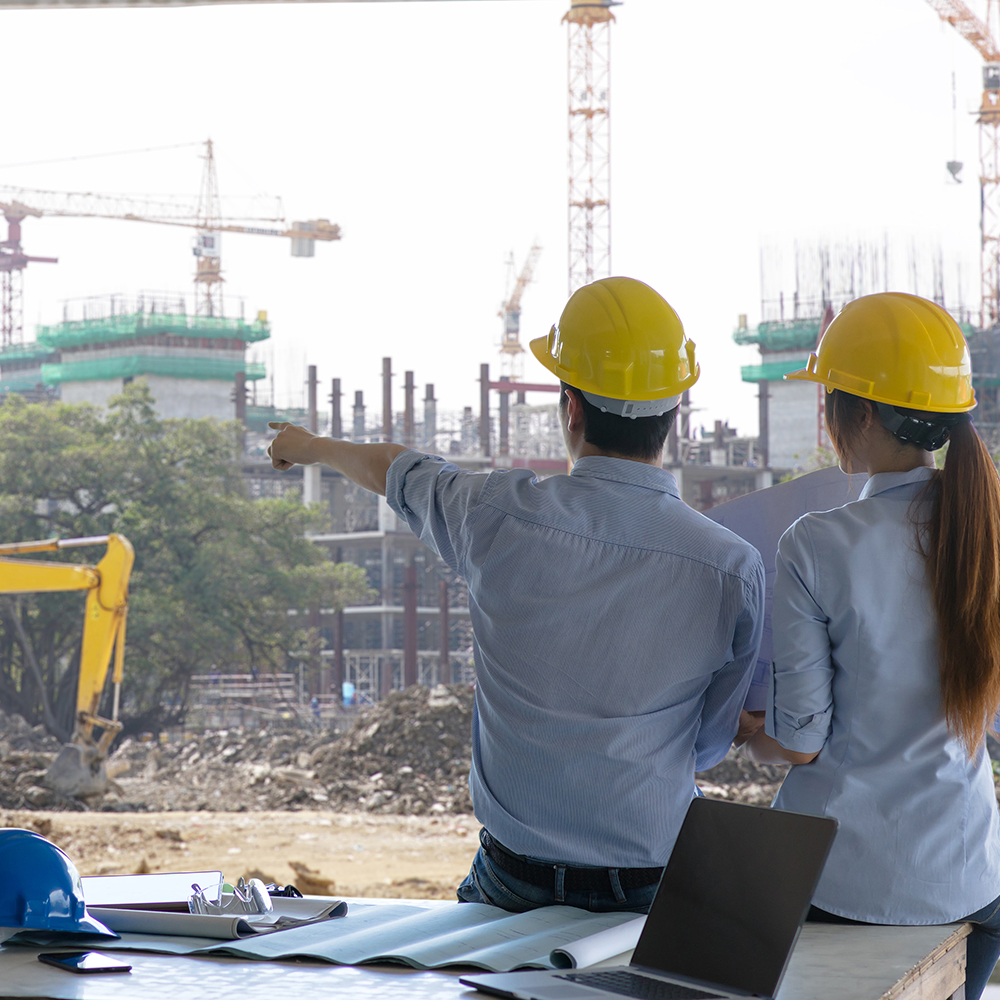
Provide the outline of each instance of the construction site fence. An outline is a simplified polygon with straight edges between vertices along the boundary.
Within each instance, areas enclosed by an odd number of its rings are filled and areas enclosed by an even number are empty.
[[[344,680],[351,693],[350,704],[345,704],[344,691],[312,694],[307,684],[307,663],[300,659],[297,671],[254,676],[248,673],[215,673],[191,677],[187,729],[277,725],[297,726],[328,725],[352,716],[359,708],[377,703],[384,689],[383,680],[388,672],[388,690],[404,690],[405,651],[396,649],[381,650],[344,650]],[[417,684],[431,688],[438,683],[473,684],[476,678],[472,649],[450,652],[442,672],[440,652],[433,650],[420,650],[417,654]],[[324,657],[325,670],[330,670],[329,657]]]

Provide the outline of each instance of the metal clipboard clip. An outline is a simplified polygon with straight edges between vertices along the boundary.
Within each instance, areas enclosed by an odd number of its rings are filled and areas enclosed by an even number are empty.
[[[204,890],[196,883],[191,886],[194,891],[188,902],[189,910],[192,914],[217,915],[261,916],[269,914],[274,910],[267,888],[260,879],[254,878],[247,882],[241,877],[235,887],[222,883]]]

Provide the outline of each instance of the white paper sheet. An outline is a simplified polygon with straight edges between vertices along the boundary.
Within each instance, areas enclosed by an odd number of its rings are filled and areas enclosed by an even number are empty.
[[[182,936],[202,938],[212,938],[226,941],[255,934],[256,930],[243,917],[222,915],[206,915],[186,913],[100,907],[88,907],[88,913],[111,929],[119,933],[127,932],[153,935]]]
[[[644,915],[621,924],[609,928],[553,950],[550,956],[550,961],[554,968],[584,968],[633,950],[636,946],[646,920]]]
[[[857,500],[868,478],[864,475],[848,476],[835,467],[807,474],[796,479],[725,502],[706,511],[706,516],[732,531],[754,546],[761,554],[765,571],[765,613],[763,637],[759,657],[745,704],[747,711],[765,710],[770,663],[773,657],[773,642],[771,614],[776,552],[780,537],[791,524],[806,513],[833,509]]]

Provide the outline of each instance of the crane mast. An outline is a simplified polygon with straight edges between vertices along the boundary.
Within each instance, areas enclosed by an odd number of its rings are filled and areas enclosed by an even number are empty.
[[[997,0],[986,0],[986,19],[982,19],[962,0],[926,0],[943,21],[952,25],[983,57],[983,93],[978,114],[981,199],[981,259],[980,326],[984,329],[994,326],[1000,319],[1000,50],[994,36],[991,22],[995,20]]]
[[[571,9],[562,17],[568,26],[568,175],[568,282],[570,295],[582,285],[610,274],[611,261],[610,156],[610,29],[615,19],[610,9],[617,0],[571,0]]]

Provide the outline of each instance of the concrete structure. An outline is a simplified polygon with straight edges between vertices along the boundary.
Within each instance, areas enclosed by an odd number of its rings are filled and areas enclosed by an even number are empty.
[[[235,412],[234,384],[238,375],[250,381],[264,377],[264,366],[246,361],[247,344],[270,338],[270,327],[263,312],[251,323],[239,318],[188,315],[182,296],[143,295],[133,302],[117,297],[82,302],[75,317],[65,316],[61,323],[37,328],[35,344],[19,345],[17,357],[13,348],[0,354],[0,386],[8,380],[14,391],[23,391],[34,378],[68,403],[90,403],[103,406],[137,376],[147,379],[159,415],[166,418],[202,418],[233,419]]]

